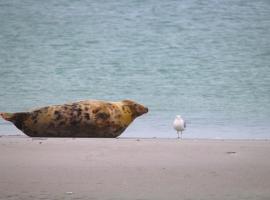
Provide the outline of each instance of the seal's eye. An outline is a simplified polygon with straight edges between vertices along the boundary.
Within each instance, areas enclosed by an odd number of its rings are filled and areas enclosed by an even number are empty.
[[[134,104],[135,110],[138,112],[140,112],[141,106],[137,104]]]

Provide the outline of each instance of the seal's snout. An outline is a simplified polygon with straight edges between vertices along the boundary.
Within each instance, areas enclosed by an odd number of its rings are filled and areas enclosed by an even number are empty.
[[[144,114],[148,112],[148,108],[142,105],[138,104],[136,104],[136,109],[138,117],[139,116]]]
[[[149,111],[148,108],[140,104],[130,100],[124,100],[122,101],[124,105],[129,107],[132,112],[133,116],[136,117],[140,116],[148,112]]]
[[[148,108],[146,107],[144,107],[144,114],[147,113],[148,113]]]

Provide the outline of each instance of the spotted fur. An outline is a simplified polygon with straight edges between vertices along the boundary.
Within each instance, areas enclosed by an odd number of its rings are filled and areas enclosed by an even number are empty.
[[[3,118],[14,123],[17,128],[21,130],[27,135],[33,137],[118,137],[136,117],[148,112],[147,108],[131,100],[126,100],[119,102],[112,102],[93,100],[87,100],[68,104],[49,106],[37,109],[31,112],[15,113],[0,113]]]

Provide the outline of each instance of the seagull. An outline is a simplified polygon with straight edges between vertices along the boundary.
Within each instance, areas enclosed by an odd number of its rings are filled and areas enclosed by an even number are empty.
[[[177,131],[178,137],[179,140],[179,132],[181,132],[181,140],[182,138],[182,133],[185,129],[186,127],[186,123],[184,119],[179,115],[177,115],[173,123],[173,128]]]

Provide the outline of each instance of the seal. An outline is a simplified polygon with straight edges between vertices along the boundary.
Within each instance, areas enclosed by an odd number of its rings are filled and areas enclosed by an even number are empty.
[[[40,108],[29,112],[7,113],[0,113],[3,119],[11,122],[19,129],[27,135],[31,137],[86,137],[109,138],[114,138],[119,136],[129,125],[134,119],[148,112],[148,108],[131,100],[125,100],[118,102],[114,102],[95,100],[86,100],[82,101],[60,105],[54,105]]]

